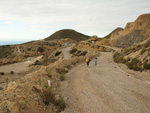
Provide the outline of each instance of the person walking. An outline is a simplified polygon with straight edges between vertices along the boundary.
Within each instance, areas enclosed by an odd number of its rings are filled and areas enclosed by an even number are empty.
[[[95,64],[94,64],[96,68],[97,62],[97,58],[95,58]]]
[[[91,61],[89,57],[86,58],[87,65],[89,68],[89,65],[90,61]]]

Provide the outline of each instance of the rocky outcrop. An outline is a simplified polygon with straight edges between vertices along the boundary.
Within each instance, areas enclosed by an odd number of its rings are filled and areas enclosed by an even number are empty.
[[[114,30],[115,32],[110,35],[106,36],[102,41],[108,45],[114,46],[122,48],[125,48],[130,46],[136,43],[138,43],[150,37],[150,14],[142,14],[144,15],[140,15],[134,22],[127,23],[126,28],[125,26],[124,30],[120,30],[116,31]]]

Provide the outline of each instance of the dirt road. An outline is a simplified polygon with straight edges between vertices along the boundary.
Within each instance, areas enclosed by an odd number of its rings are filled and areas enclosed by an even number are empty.
[[[28,70],[28,66],[34,63],[35,61],[40,59],[41,57],[42,59],[42,56],[38,56],[38,57],[32,59],[24,62],[16,63],[8,65],[2,66],[0,66],[0,72],[10,73],[10,71],[14,71],[16,73],[23,71],[27,71]]]
[[[92,61],[89,68],[84,64],[83,64],[72,70],[66,75],[66,80],[61,84],[65,86],[63,87],[65,100],[67,104],[66,110],[62,112],[65,113],[150,113],[150,84],[144,81],[138,79],[128,73],[120,68],[118,64],[114,63],[112,57],[112,53],[101,53],[100,57],[98,57],[98,63],[97,67],[94,67],[94,62]]]
[[[72,46],[70,46],[62,49],[62,51],[64,55],[64,59],[66,59],[66,60],[71,58],[71,56],[70,52],[69,52],[74,45]]]

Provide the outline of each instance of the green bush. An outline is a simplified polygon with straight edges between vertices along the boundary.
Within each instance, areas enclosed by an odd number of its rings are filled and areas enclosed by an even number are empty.
[[[78,50],[75,48],[71,50],[70,51],[71,55],[72,54]]]
[[[115,61],[117,63],[122,63],[124,59],[123,60],[123,55],[121,53],[117,52],[113,55],[114,62]]]
[[[14,71],[10,71],[10,74],[14,74]]]
[[[31,48],[26,49],[29,51],[31,51]]]
[[[59,51],[55,53],[55,56],[59,56],[61,53],[61,51]]]
[[[136,58],[133,58],[130,63],[127,64],[127,66],[131,69],[138,71],[142,70],[141,69],[141,67],[137,65],[141,62]]]
[[[42,47],[38,47],[38,50],[37,51],[42,53],[43,51],[44,53],[44,49]]]
[[[0,72],[0,75],[4,75],[5,73],[4,72]]]
[[[143,69],[150,69],[150,62],[149,64],[147,59],[144,63],[143,67],[145,68]]]

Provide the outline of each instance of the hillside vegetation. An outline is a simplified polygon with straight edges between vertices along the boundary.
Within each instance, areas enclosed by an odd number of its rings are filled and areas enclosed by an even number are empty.
[[[137,71],[150,70],[150,39],[144,43],[138,44],[131,47],[123,50],[123,51],[115,53],[113,57],[115,62],[119,63],[123,63],[127,65],[128,67],[129,68]]]
[[[90,37],[80,33],[74,30],[68,29],[65,29],[58,31],[53,34],[45,39],[46,40],[51,40],[60,39],[64,39],[68,38],[72,39],[76,41],[86,40],[86,39],[90,38]]]

